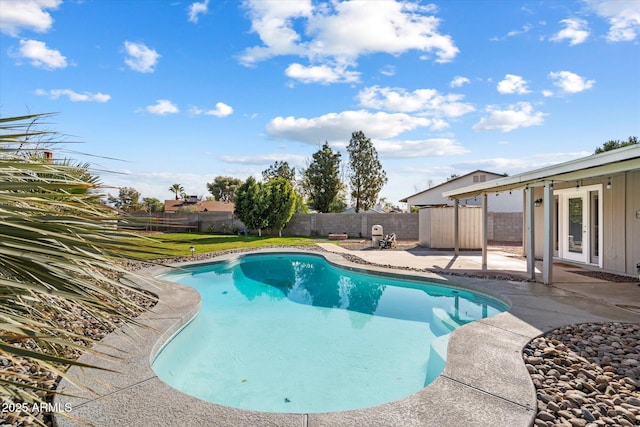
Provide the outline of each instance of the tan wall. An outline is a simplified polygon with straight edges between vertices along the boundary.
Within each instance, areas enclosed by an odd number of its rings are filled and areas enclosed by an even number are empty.
[[[421,246],[444,249],[453,248],[455,244],[454,237],[455,210],[452,208],[425,208],[420,210],[419,217],[420,225],[419,242]],[[466,207],[459,209],[459,222],[460,226],[459,233],[459,245],[460,249],[480,249],[482,246],[482,208]]]

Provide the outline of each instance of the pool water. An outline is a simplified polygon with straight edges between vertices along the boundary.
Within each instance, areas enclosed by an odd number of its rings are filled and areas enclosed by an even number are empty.
[[[166,275],[162,278],[194,287],[203,298],[200,313],[167,343],[155,358],[151,366],[162,381],[185,393],[210,402],[237,408],[269,412],[308,413],[337,411],[368,407],[403,398],[420,390],[436,378],[444,368],[448,335],[458,326],[505,311],[508,307],[492,298],[462,290],[426,283],[365,274],[335,267],[319,256],[291,254],[246,255],[234,261],[197,266]]]

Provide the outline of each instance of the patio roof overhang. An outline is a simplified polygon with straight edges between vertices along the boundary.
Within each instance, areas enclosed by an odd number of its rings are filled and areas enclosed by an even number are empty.
[[[542,279],[543,283],[552,284],[553,244],[552,240],[553,208],[554,204],[548,201],[553,199],[553,183],[579,181],[584,179],[608,176],[635,170],[640,170],[640,144],[621,148],[517,175],[494,180],[446,192],[442,196],[455,200],[454,205],[455,210],[454,229],[455,252],[458,256],[459,241],[459,226],[458,217],[459,199],[481,196],[482,200],[482,269],[487,270],[487,247],[488,243],[487,222],[487,195],[517,189],[525,189],[525,219],[527,270],[531,278],[535,280],[535,271],[534,202],[533,191],[534,187],[543,187],[543,256]]]
[[[462,199],[490,193],[496,193],[532,187],[541,187],[550,182],[568,182],[603,176],[608,176],[628,171],[640,169],[640,146],[636,145],[608,151],[604,153],[594,155],[512,176],[489,181],[445,192],[443,196],[450,199]]]

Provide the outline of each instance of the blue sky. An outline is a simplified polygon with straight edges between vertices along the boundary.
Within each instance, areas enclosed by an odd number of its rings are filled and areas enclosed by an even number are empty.
[[[459,0],[434,2],[369,0],[365,1],[258,0],[248,1],[0,0],[0,115],[5,117],[29,113],[58,112],[49,128],[65,133],[69,141],[83,141],[65,148],[97,156],[69,155],[92,163],[99,172],[105,185],[135,187],[144,197],[171,198],[170,184],[181,183],[189,194],[207,196],[206,184],[218,175],[256,176],[278,159],[299,169],[306,167],[312,154],[326,141],[344,154],[352,132],[362,130],[374,143],[389,180],[380,195],[392,202],[444,181],[452,174],[463,174],[479,169],[512,174],[588,155],[605,141],[640,135],[640,0],[528,1]]]

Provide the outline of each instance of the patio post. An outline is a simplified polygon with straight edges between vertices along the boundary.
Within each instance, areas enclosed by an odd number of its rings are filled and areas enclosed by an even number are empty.
[[[459,255],[459,199],[455,198],[454,201],[454,255],[457,256]]]
[[[525,192],[525,210],[526,232],[526,248],[527,270],[527,275],[533,280],[535,280],[535,241],[534,208],[534,189],[528,187]]]
[[[543,201],[544,221],[543,244],[543,269],[542,273],[543,277],[543,283],[548,285],[552,283],[553,253],[553,210],[554,206],[553,185],[550,181],[544,184]]]
[[[488,207],[487,194],[483,192],[482,197],[482,271],[487,271],[487,263],[488,241]]]

